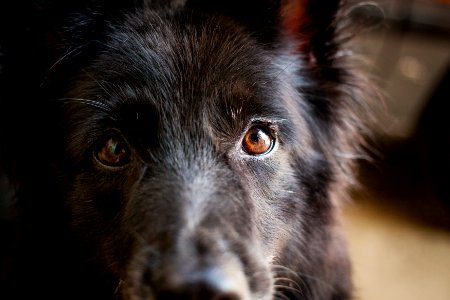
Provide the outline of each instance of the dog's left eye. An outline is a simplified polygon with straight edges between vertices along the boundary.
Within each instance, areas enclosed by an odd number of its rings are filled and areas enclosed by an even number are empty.
[[[269,153],[273,149],[275,142],[273,135],[266,129],[260,126],[254,126],[247,131],[243,139],[242,143],[243,149],[247,154],[256,156],[259,155],[263,155]]]
[[[130,151],[126,142],[120,136],[116,135],[111,135],[101,140],[101,141],[97,146],[95,150],[95,156],[99,162],[107,166],[112,167],[120,167],[125,165],[129,162],[130,158]]]

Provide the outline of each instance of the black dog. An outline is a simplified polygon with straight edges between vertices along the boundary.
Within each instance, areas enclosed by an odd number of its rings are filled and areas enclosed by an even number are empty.
[[[351,174],[351,158],[359,153],[363,126],[358,116],[365,105],[360,86],[363,81],[351,66],[352,57],[343,49],[348,35],[346,10],[341,1],[310,0],[284,1],[185,0],[97,1],[9,1],[15,4],[2,4],[1,32],[2,168],[7,175],[4,180],[14,195],[3,200],[14,204],[6,210],[8,228],[2,238],[4,242],[1,299],[222,299],[351,299],[351,284],[348,260],[339,228],[339,198]]]

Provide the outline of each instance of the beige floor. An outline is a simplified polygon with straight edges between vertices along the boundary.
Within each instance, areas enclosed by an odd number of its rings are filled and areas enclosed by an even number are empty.
[[[347,206],[345,210],[344,225],[348,238],[349,250],[353,264],[356,293],[356,300],[450,300],[450,231],[417,223],[410,219],[380,205],[374,205],[374,200],[362,199],[355,199],[354,203]]]

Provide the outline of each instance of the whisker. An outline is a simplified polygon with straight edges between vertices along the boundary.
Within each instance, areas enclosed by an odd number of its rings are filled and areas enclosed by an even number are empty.
[[[289,297],[285,295],[281,292],[279,290],[275,290],[273,294],[274,297],[277,297],[273,299],[278,299],[289,300]]]
[[[112,108],[108,105],[105,103],[101,102],[97,100],[88,99],[84,98],[59,98],[55,100],[57,101],[61,101],[66,103],[68,102],[72,102],[76,103],[85,104],[102,110],[109,113],[112,113]]]
[[[69,57],[69,56],[73,54],[77,51],[81,49],[87,45],[89,43],[84,43],[86,44],[80,45],[78,46],[68,50],[65,54],[60,57],[49,69],[49,71],[51,71],[60,63],[65,59]]]
[[[323,287],[328,289],[330,291],[334,292],[337,290],[331,284],[324,280],[320,278],[306,274],[302,272],[295,271],[287,267],[280,265],[273,265],[272,268],[273,268],[273,272],[277,273],[285,272],[289,275],[290,275],[294,278],[293,282],[296,279],[300,280],[299,281],[300,285],[306,287],[313,297],[314,298],[313,292],[311,289],[311,285],[307,283],[307,280],[312,281],[323,286]],[[277,276],[274,276],[275,280],[277,280]]]
[[[298,283],[294,280],[289,278],[281,277],[279,278],[274,278],[274,282],[277,283],[281,281],[283,282],[284,281],[288,283],[289,284],[295,285],[295,288],[299,289],[297,290],[301,290],[301,289]]]
[[[293,275],[297,277],[298,277],[300,276],[296,272],[289,268],[285,266],[281,265],[276,265],[276,264],[271,266],[273,270],[274,271],[278,271],[275,269],[280,269],[280,271],[290,272],[288,273],[292,275]]]
[[[368,160],[371,158],[367,155],[366,155],[359,153],[347,153],[339,151],[335,151],[333,154],[337,157],[352,160]]]
[[[124,282],[122,279],[119,279],[119,281],[115,290],[114,293],[115,296],[119,296],[119,295],[121,292]]]
[[[282,289],[292,291],[301,295],[302,295],[302,292],[299,290],[297,288],[285,285],[274,285],[274,288],[277,289]]]
[[[96,83],[105,93],[107,95],[112,98],[110,91],[108,91],[104,83],[104,82],[99,81],[98,79],[89,72],[87,70],[83,70],[83,73]]]

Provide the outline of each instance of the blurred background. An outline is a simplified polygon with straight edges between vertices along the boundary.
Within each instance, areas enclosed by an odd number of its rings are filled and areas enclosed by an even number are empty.
[[[356,6],[352,14],[365,29],[360,32],[355,40],[356,46],[368,62],[365,66],[383,95],[383,104],[377,112],[379,121],[370,142],[369,152],[373,160],[361,162],[359,172],[361,186],[351,192],[352,200],[345,206],[343,224],[347,234],[354,275],[356,300],[450,300],[450,45],[450,0],[379,0],[363,3],[355,0]],[[0,178],[0,190],[7,190],[1,184],[6,181]],[[0,253],[6,249],[0,246]],[[0,204],[7,202],[1,198]],[[0,193],[6,199],[10,197]],[[6,209],[0,206],[0,212]]]
[[[359,175],[362,185],[352,192],[353,200],[344,209],[344,225],[349,241],[349,249],[353,264],[356,293],[356,299],[365,300],[384,299],[391,300],[450,300],[450,68],[450,0],[379,0],[358,4],[352,13],[357,21],[364,25],[355,42],[367,62],[366,67],[379,87],[384,99],[381,109],[377,110],[378,122],[368,150],[374,159],[360,163]]]

